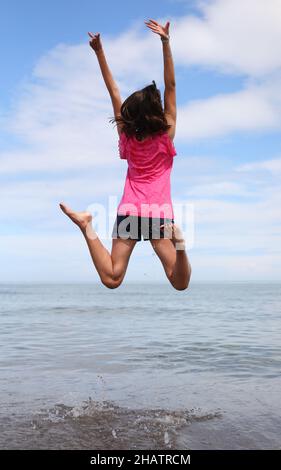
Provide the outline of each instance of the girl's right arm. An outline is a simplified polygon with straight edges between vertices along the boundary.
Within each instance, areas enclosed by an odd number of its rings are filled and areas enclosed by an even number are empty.
[[[170,24],[168,21],[165,26],[162,26],[154,20],[150,20],[150,22],[145,22],[150,29],[156,34],[160,35],[162,43],[163,49],[164,71],[164,82],[165,86],[164,97],[164,113],[168,123],[171,127],[168,131],[169,136],[173,140],[175,136],[176,120],[176,116],[177,112],[176,107],[176,87],[174,66],[172,54],[169,41],[169,28]]]

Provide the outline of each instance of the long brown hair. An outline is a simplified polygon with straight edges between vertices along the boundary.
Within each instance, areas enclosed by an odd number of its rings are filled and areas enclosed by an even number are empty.
[[[167,122],[163,109],[160,92],[157,88],[154,80],[152,80],[153,85],[146,86],[146,87],[131,94],[121,105],[121,116],[114,117],[110,119],[111,123],[122,123],[122,130],[126,133],[127,137],[134,136],[139,140],[143,139],[149,135],[153,135],[162,131],[165,132],[171,127]]]

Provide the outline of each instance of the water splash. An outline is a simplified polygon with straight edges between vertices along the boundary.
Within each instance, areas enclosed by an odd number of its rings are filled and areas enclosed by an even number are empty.
[[[199,408],[173,410],[169,409],[149,409],[145,408],[133,409],[122,407],[111,401],[96,401],[90,398],[74,406],[68,406],[62,403],[56,404],[53,408],[41,410],[32,421],[30,429],[33,433],[32,448],[40,448],[43,441],[46,448],[75,448],[108,449],[152,449],[176,449],[176,439],[180,432],[194,422],[200,422],[222,417],[221,411],[205,412]],[[36,441],[36,435],[39,440]]]

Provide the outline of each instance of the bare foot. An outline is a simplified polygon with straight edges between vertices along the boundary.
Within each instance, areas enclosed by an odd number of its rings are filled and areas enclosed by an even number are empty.
[[[176,224],[171,223],[167,223],[162,225],[159,227],[164,227],[165,232],[171,240],[177,250],[185,250],[185,241],[181,228]]]
[[[62,203],[59,204],[63,212],[77,225],[82,229],[86,230],[92,220],[92,216],[91,213],[86,211],[78,212],[73,211],[71,208]]]

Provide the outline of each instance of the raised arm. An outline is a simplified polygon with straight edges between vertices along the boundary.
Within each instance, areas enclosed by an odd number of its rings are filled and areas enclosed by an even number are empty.
[[[88,34],[91,38],[89,42],[91,48],[95,51],[100,67],[103,78],[110,95],[118,90],[118,88],[117,84],[113,78],[112,74],[108,65],[106,59],[103,47],[101,41],[100,37],[100,33],[98,33],[94,35],[93,34],[89,32]]]
[[[119,90],[118,86],[113,77],[109,67],[107,63],[104,51],[102,45],[100,37],[100,33],[93,35],[92,33],[88,33],[91,39],[90,39],[89,43],[91,47],[95,52],[98,60],[103,78],[106,86],[110,95],[113,107],[115,117],[120,116],[120,112],[122,101]],[[118,123],[117,126],[117,130],[120,137],[122,129],[122,125]]]
[[[145,23],[152,31],[160,36],[162,43],[163,50],[164,72],[164,82],[165,86],[164,95],[164,113],[168,123],[172,127],[167,131],[171,139],[174,139],[176,126],[176,113],[177,115],[176,106],[176,88],[175,73],[173,59],[171,50],[170,45],[170,41],[169,30],[170,22],[167,22],[165,26],[162,26],[154,20],[149,20],[151,21]]]

